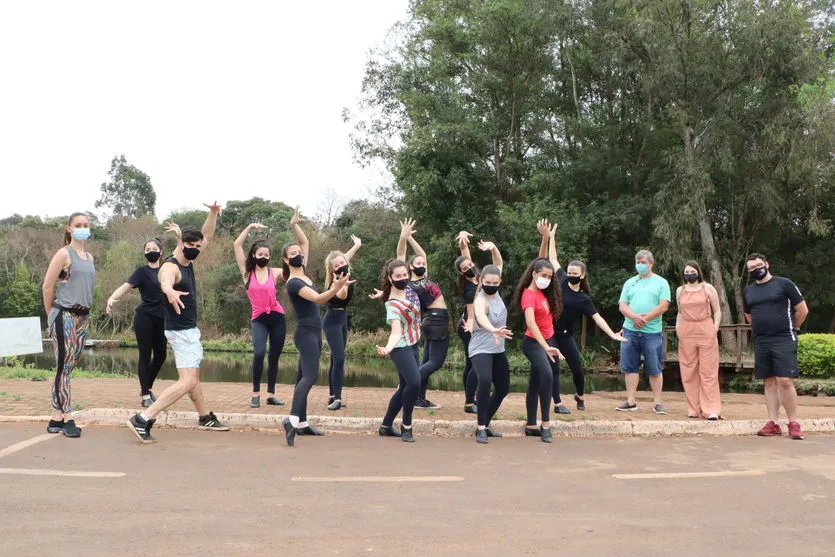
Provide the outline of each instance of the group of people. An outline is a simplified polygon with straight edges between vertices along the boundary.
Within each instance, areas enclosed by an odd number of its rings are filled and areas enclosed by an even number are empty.
[[[653,253],[642,249],[635,256],[635,275],[624,283],[618,305],[625,322],[618,333],[598,314],[591,298],[587,266],[574,259],[563,269],[557,257],[557,225],[541,219],[536,226],[540,237],[539,256],[529,264],[515,288],[512,309],[523,315],[525,327],[522,350],[530,363],[524,434],[552,443],[550,413],[571,414],[562,401],[559,382],[560,362],[564,359],[572,373],[577,410],[585,410],[585,374],[574,336],[574,324],[587,315],[612,339],[620,342],[620,366],[626,380],[627,398],[616,410],[634,412],[642,359],[653,394],[653,412],[666,414],[661,397],[663,352],[662,317],[672,300],[669,282],[653,272]],[[307,398],[319,376],[323,332],[330,349],[328,410],[342,409],[345,355],[348,339],[347,310],[356,289],[349,264],[363,243],[354,235],[351,250],[330,252],[325,259],[325,286],[321,291],[307,274],[309,243],[297,208],[290,223],[296,240],[282,247],[280,266],[271,265],[271,247],[260,239],[243,249],[251,233],[264,227],[256,222],[245,228],[234,242],[234,255],[250,302],[253,350],[251,407],[258,408],[265,356],[267,360],[267,405],[285,405],[276,395],[278,364],[286,336],[285,311],[277,299],[278,282],[283,280],[296,317],[294,343],[300,355],[290,413],[283,421],[286,443],[293,446],[297,435],[324,435],[307,421]],[[160,239],[148,239],[143,248],[146,261],[107,300],[108,313],[127,291],[138,287],[142,299],[133,318],[139,353],[138,369],[142,410],[128,419],[128,427],[143,444],[153,442],[152,429],[158,414],[187,394],[198,410],[198,428],[216,431],[229,430],[207,406],[199,378],[203,353],[198,325],[197,292],[193,262],[212,241],[221,207],[213,202],[203,227],[183,229],[170,222],[165,229],[177,235],[177,248],[165,259]],[[383,302],[390,332],[386,346],[377,346],[378,354],[390,357],[399,375],[399,384],[389,403],[378,434],[413,443],[412,420],[414,408],[438,408],[426,396],[431,375],[444,365],[450,342],[450,317],[441,287],[429,278],[426,253],[415,238],[414,220],[403,220],[394,257],[383,264],[379,287],[368,296]],[[464,310],[455,326],[464,348],[465,412],[477,414],[476,440],[481,444],[501,435],[489,426],[507,393],[510,381],[505,342],[514,336],[508,325],[508,308],[499,293],[503,283],[503,259],[495,243],[479,240],[477,248],[491,254],[492,263],[479,270],[470,254],[470,233],[462,230],[456,238],[461,254],[454,263]],[[797,333],[809,311],[798,288],[789,279],[771,276],[765,256],[753,253],[745,263],[752,279],[744,292],[745,314],[754,331],[756,378],[764,380],[769,421],[758,433],[766,437],[783,433],[777,421],[781,403],[786,410],[791,438],[804,438],[796,417]],[[56,358],[56,373],[52,388],[53,413],[47,431],[79,438],[80,430],[72,419],[70,376],[84,348],[95,283],[95,263],[85,244],[91,236],[89,218],[83,213],[72,213],[65,228],[65,245],[51,260],[43,284],[43,298]],[[681,272],[681,285],[676,289],[678,352],[689,417],[715,420],[721,417],[718,332],[722,317],[718,296],[695,261],[688,261]],[[151,390],[171,344],[179,378],[157,397]],[[393,421],[402,413],[399,430]],[[327,304],[324,320],[319,309]],[[409,246],[415,254],[406,259]]]

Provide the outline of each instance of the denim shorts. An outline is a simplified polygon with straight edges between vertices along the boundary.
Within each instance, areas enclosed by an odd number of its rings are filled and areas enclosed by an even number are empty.
[[[203,357],[203,350],[200,340],[201,336],[198,328],[193,328],[184,330],[166,330],[164,333],[175,355],[175,362],[177,369],[192,368],[199,368]]]
[[[663,333],[645,333],[623,329],[623,335],[629,341],[620,344],[620,365],[622,373],[639,373],[642,354],[644,361],[644,368],[648,376],[656,376],[662,374],[663,354]]]

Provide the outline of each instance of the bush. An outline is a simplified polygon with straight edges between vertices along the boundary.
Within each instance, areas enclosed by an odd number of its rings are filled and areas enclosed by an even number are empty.
[[[799,337],[798,346],[798,362],[800,374],[804,376],[817,377],[835,378],[835,334],[804,334]]]

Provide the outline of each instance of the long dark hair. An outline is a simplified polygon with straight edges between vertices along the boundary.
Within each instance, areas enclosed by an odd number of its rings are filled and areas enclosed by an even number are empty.
[[[72,225],[73,220],[77,217],[84,216],[89,218],[87,214],[83,212],[74,212],[69,216],[67,222],[67,226]],[[71,232],[64,230],[64,244],[65,246],[70,244],[72,240],[72,236]]]
[[[380,289],[384,293],[380,301],[385,302],[390,298],[392,288],[391,277],[396,269],[403,267],[409,272],[409,268],[406,262],[398,259],[389,259],[383,265],[380,278]]]
[[[300,246],[299,242],[291,242],[284,245],[281,252],[282,262],[282,269],[284,280],[288,280],[290,273],[290,268],[288,264],[283,260],[287,257],[287,253],[290,247],[295,246]],[[303,264],[303,270],[306,268]],[[307,263],[305,260],[305,264]]]
[[[582,268],[581,274],[585,275],[581,280],[579,284],[579,289],[584,292],[588,295],[590,295],[590,284],[589,282],[587,268],[584,262],[577,260],[573,260],[568,263],[566,269],[566,273],[568,267],[574,266]]]
[[[521,298],[524,291],[531,283],[534,273],[538,273],[547,268],[554,272],[554,267],[550,260],[543,258],[537,258],[528,266],[517,285],[514,294],[514,306],[518,312],[521,305]],[[554,275],[548,287],[542,291],[548,301],[549,308],[555,320],[562,313],[563,307],[563,302],[560,289],[556,287],[556,278]]]
[[[694,260],[689,260],[685,262],[684,267],[690,266],[696,269],[698,275],[697,280],[698,284],[704,282],[702,271],[698,263]],[[686,284],[686,281],[683,281],[682,284]]]
[[[461,273],[460,267],[463,262],[468,261],[472,261],[471,258],[462,255],[456,258],[454,265],[456,270],[457,280],[456,286],[459,293],[463,293],[466,283],[471,281]],[[475,279],[477,283],[480,279],[480,273],[478,268],[473,261],[476,274]]]
[[[248,276],[254,272],[256,267],[255,254],[259,249],[264,248],[270,249],[269,245],[265,241],[261,240],[256,240],[251,246],[248,252],[247,257],[245,263],[245,271]],[[285,278],[286,276],[289,271],[285,271]]]

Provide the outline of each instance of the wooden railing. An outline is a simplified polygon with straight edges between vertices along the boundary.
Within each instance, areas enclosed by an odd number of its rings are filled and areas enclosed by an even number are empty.
[[[752,342],[751,329],[750,324],[733,324],[729,325],[721,325],[718,333],[720,348],[720,365],[725,366],[733,365],[738,370],[752,366],[753,360],[748,352]],[[677,361],[677,353],[669,351],[669,335],[675,335],[675,327],[669,326],[663,328],[665,356],[667,361]]]

